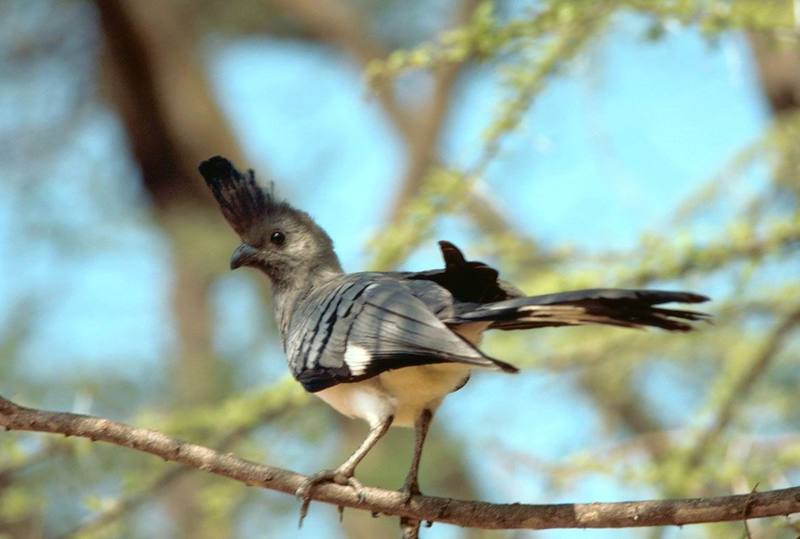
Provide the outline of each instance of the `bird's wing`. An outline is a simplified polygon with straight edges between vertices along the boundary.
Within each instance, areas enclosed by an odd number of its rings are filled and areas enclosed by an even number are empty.
[[[322,287],[304,300],[294,316],[286,343],[291,368],[295,376],[308,391],[316,392],[340,383],[352,382],[372,377],[389,370],[418,365],[451,362],[515,372],[513,366],[486,356],[443,324],[424,302],[415,296],[402,281],[378,274],[353,274]]]

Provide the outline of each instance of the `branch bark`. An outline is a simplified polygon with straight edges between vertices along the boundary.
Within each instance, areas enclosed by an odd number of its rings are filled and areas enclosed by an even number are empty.
[[[533,505],[516,503],[500,504],[416,495],[406,506],[401,492],[366,487],[361,501],[350,487],[330,484],[315,489],[312,498],[318,501],[421,521],[442,522],[468,527],[492,529],[605,528],[657,526],[730,521],[785,515],[800,512],[800,486],[760,493],[701,498],[604,503]],[[302,475],[286,470],[245,460],[230,453],[223,454],[208,448],[175,439],[157,431],[131,426],[104,418],[61,412],[54,412],[27,408],[0,397],[0,425],[8,431],[15,430],[55,433],[101,441],[143,452],[254,486],[292,494],[306,478]]]

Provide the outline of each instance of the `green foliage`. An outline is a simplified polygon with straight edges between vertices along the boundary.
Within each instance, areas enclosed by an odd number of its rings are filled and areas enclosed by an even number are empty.
[[[371,243],[372,249],[377,253],[370,266],[376,268],[392,267],[408,256],[414,248],[430,237],[433,226],[439,217],[447,213],[454,212],[462,203],[465,196],[475,179],[455,171],[442,168],[435,168],[426,175],[418,195],[403,208],[403,218],[401,223],[383,230]]]

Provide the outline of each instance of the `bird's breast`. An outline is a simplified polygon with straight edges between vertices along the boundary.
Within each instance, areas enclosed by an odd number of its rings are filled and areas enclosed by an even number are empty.
[[[435,410],[440,405],[443,398],[461,386],[469,376],[470,369],[467,365],[455,363],[442,363],[408,367],[385,371],[374,377],[357,382],[340,384],[315,393],[319,397],[335,409],[346,416],[363,419],[375,426],[386,415],[394,415],[393,426],[412,427],[424,409]]]

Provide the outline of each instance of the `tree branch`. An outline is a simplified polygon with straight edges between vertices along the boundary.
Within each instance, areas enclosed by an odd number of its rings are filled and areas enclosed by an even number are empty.
[[[800,307],[795,309],[783,318],[770,333],[749,367],[739,378],[717,411],[715,419],[699,438],[687,459],[689,469],[698,467],[709,450],[733,419],[737,407],[745,400],[755,384],[767,370],[774,357],[778,355],[786,341],[800,322]]]
[[[416,114],[417,122],[414,131],[407,135],[408,157],[407,169],[390,211],[389,221],[393,223],[400,221],[405,206],[419,191],[424,183],[428,171],[441,162],[438,146],[450,111],[454,88],[464,65],[456,63],[442,66],[434,73],[433,90],[429,99]],[[460,27],[467,23],[479,4],[478,0],[462,0],[455,15],[453,27]],[[379,93],[387,90],[382,89]]]
[[[350,487],[327,483],[313,491],[313,500],[423,521],[444,522],[461,526],[494,529],[603,528],[656,526],[728,521],[784,515],[800,512],[800,487],[730,496],[673,500],[608,503],[538,505],[518,504],[495,504],[416,495],[407,506],[400,492],[366,487],[362,501]],[[229,453],[223,454],[208,448],[178,440],[156,431],[130,426],[104,418],[68,413],[46,411],[22,407],[0,396],[0,425],[7,430],[17,430],[56,433],[110,443],[147,453],[250,485],[292,494],[305,481],[305,476],[286,470],[245,460]]]
[[[13,483],[17,475],[58,455],[63,454],[68,452],[68,448],[60,444],[49,444],[28,457],[25,461],[0,468],[0,495],[3,495],[3,490]]]
[[[176,3],[164,2],[150,5],[132,0],[105,1],[94,0],[104,44],[101,60],[102,88],[116,110],[127,133],[132,153],[140,167],[143,185],[158,209],[182,207],[188,204],[210,209],[211,203],[205,186],[196,171],[197,163],[215,153],[226,155],[234,161],[242,161],[242,153],[231,128],[216,100],[196,57],[193,40],[183,19],[186,15]]]
[[[111,508],[97,514],[66,533],[59,536],[59,539],[68,539],[86,534],[102,528],[129,513],[135,510],[192,470],[189,466],[170,469],[160,475],[146,487],[116,501]],[[287,410],[287,406],[281,406],[276,409],[271,409],[261,414],[253,420],[232,429],[219,440],[215,447],[218,452],[228,451],[234,446],[247,434],[275,418]]]

